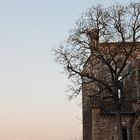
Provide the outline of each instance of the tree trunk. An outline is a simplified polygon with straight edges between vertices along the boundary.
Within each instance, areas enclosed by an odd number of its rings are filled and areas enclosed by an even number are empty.
[[[123,140],[123,134],[122,127],[121,116],[119,107],[116,111],[116,116],[117,126],[118,140]]]

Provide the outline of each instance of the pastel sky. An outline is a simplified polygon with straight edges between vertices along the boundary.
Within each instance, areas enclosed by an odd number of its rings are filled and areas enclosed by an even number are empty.
[[[66,87],[69,82],[66,77],[62,72],[62,68],[54,62],[51,50],[56,47],[58,42],[67,38],[68,31],[73,25],[76,20],[91,4],[102,3],[107,6],[114,2],[113,0],[41,0],[0,0],[0,140],[79,140],[82,134],[81,125],[82,127],[81,114],[80,97],[70,102],[67,99]],[[115,0],[118,2],[123,4],[127,2],[127,0]]]

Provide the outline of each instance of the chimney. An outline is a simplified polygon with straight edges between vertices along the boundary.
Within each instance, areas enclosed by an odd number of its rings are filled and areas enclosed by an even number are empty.
[[[88,32],[89,37],[90,37],[92,42],[96,44],[99,43],[99,29],[98,29],[93,28],[92,30],[91,28]]]
[[[94,51],[94,47],[98,46],[99,40],[99,29],[97,29],[93,28],[93,29],[88,30],[87,35],[89,36],[91,43],[90,41],[91,45],[90,43],[91,55]]]

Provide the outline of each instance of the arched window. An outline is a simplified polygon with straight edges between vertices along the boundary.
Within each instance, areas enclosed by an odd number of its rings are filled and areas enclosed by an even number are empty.
[[[118,98],[121,98],[121,95],[123,83],[122,76],[120,76],[118,77],[119,85],[118,94]]]
[[[124,126],[123,131],[123,140],[128,140],[127,130]]]

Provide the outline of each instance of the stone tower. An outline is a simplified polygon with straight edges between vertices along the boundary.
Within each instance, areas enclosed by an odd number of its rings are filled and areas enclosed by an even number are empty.
[[[96,87],[96,84],[91,83],[87,84],[83,84],[89,79],[87,78],[83,78],[82,92],[83,114],[83,140],[118,140],[117,134],[115,113],[115,109],[114,105],[110,99],[106,97],[107,93],[106,92],[102,92],[102,93],[98,95],[94,94],[94,90],[99,87]],[[121,107],[121,115],[122,119],[123,131],[124,140],[140,140],[140,57],[138,54],[135,60],[134,59],[135,63],[129,67],[128,68],[131,74],[123,81],[123,85],[124,91],[126,94],[126,98],[122,106]],[[90,72],[93,68],[92,64],[90,63],[92,60],[92,52],[91,55],[87,61],[84,67],[84,71],[86,71]],[[100,67],[97,71],[97,75],[98,74],[103,77],[107,78],[106,70],[101,66]],[[98,32],[94,30],[93,39],[93,43],[97,43],[99,41],[97,36]],[[116,43],[112,44],[115,45]],[[103,45],[105,44],[100,44]]]

